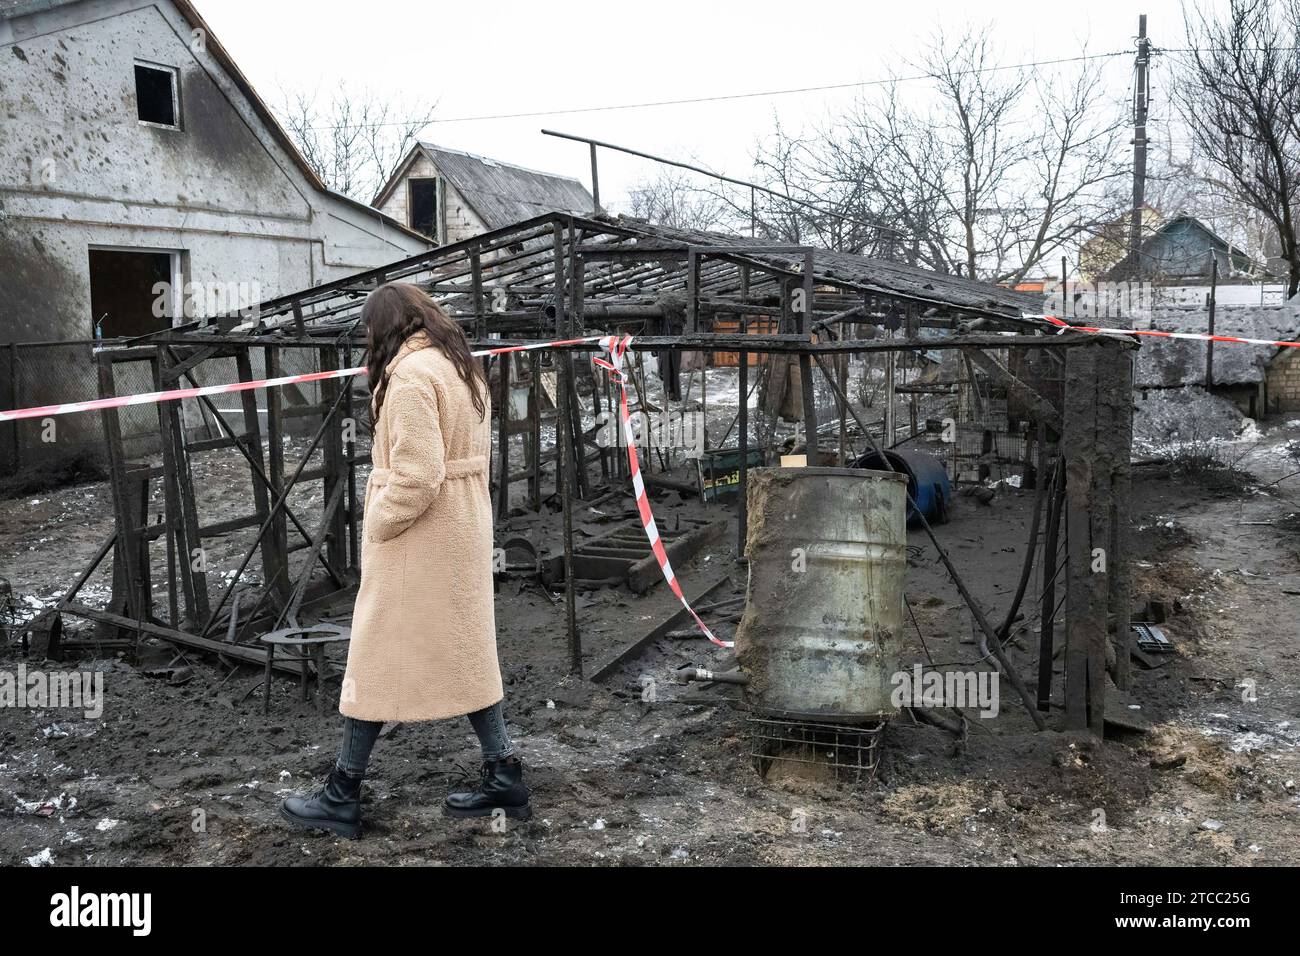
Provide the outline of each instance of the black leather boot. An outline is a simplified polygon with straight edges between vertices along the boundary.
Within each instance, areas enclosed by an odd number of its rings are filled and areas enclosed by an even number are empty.
[[[488,761],[483,764],[480,784],[475,790],[451,793],[446,799],[444,805],[445,812],[452,817],[465,818],[490,816],[497,809],[502,809],[507,817],[524,820],[531,818],[530,791],[523,781],[523,764],[518,758],[512,756],[502,760]]]
[[[348,776],[336,767],[331,771],[323,787],[310,797],[289,796],[281,803],[280,814],[287,821],[303,828],[327,830],[350,839],[356,839],[360,834],[361,806],[360,791],[362,779]]]

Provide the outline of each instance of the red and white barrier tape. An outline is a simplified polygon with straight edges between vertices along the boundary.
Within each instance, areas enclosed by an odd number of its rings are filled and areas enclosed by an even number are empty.
[[[636,501],[645,533],[668,586],[693,618],[704,635],[717,646],[729,648],[734,644],[719,640],[691,607],[673,570],[658,532],[639,468],[634,435],[627,402],[626,378],[620,367],[632,336],[593,336],[589,337],[474,351],[476,357],[534,350],[558,346],[597,343],[610,355],[612,362],[593,357],[592,362],[608,370],[620,389],[620,416],[625,436]],[[368,374],[365,366],[228,384],[161,391],[71,403],[12,410],[0,410],[0,422],[49,417],[87,411],[146,404],[348,377]]]
[[[624,434],[635,497],[642,524],[664,578],[671,590],[690,614],[701,631],[714,645],[731,649],[735,643],[719,640],[690,605],[674,572],[659,534],[639,467],[635,436],[627,403],[626,377],[621,368],[627,348],[632,340],[631,336],[609,336],[600,341],[610,356],[610,362],[593,356],[592,363],[606,369],[619,389],[620,420]]]
[[[1057,327],[1060,332],[1071,331],[1105,334],[1129,335],[1228,343],[1280,347],[1300,347],[1300,342],[1267,340],[1200,333],[1170,332],[1165,331],[1079,326],[1074,326],[1052,315],[1042,315],[1034,316],[1026,315],[1025,318],[1040,318]]]
[[[206,396],[363,375],[367,373],[365,366],[220,385],[176,389],[78,402],[11,410],[0,410],[0,422],[47,417],[126,406],[157,403]],[[586,344],[603,341],[601,336],[513,346],[475,351],[471,354],[477,357],[525,351],[564,345]]]

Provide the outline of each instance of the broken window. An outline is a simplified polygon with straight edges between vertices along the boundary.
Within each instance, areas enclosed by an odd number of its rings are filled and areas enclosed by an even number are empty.
[[[179,129],[178,83],[176,71],[170,68],[147,65],[136,63],[134,67],[138,117],[141,122]]]
[[[437,178],[413,178],[408,181],[409,199],[408,225],[413,229],[437,241],[438,235],[437,225],[438,219]]]

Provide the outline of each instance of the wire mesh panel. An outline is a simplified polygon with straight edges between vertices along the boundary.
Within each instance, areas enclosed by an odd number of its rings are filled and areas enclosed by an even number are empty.
[[[751,746],[750,753],[759,774],[766,778],[775,767],[788,763],[815,771],[824,771],[840,782],[868,783],[874,778],[879,762],[880,750],[887,724],[883,721],[860,725],[789,721],[763,717],[752,717],[747,720]]]
[[[98,392],[92,340],[47,343],[12,343],[4,347],[0,359],[0,407],[22,408],[96,399]],[[85,414],[54,419],[36,418],[0,424],[0,473],[9,474],[40,464],[102,452],[102,430],[99,414]]]

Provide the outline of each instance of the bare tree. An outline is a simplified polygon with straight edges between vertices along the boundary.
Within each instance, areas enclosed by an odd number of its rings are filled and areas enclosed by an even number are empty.
[[[724,230],[731,226],[731,217],[725,203],[712,191],[703,187],[687,174],[669,167],[663,169],[653,178],[643,180],[629,191],[630,214],[655,224],[686,230]]]
[[[1274,228],[1282,259],[1287,263],[1287,295],[1300,291],[1300,237],[1297,233],[1297,216],[1300,203],[1300,61],[1300,5],[1293,1],[1285,7],[1273,0],[1232,0],[1223,17],[1191,7],[1185,16],[1190,59],[1180,78],[1179,99],[1182,115],[1198,151],[1213,164],[1213,172],[1203,180],[1213,188],[1230,195],[1261,213]]]
[[[310,166],[328,188],[365,203],[370,203],[404,158],[422,130],[432,121],[435,105],[421,102],[404,103],[365,89],[354,90],[342,83],[329,95],[282,92],[279,112],[282,123]]]
[[[1012,283],[1020,281],[1054,251],[1079,244],[1131,203],[1127,186],[1130,170],[1123,156],[1125,116],[1107,100],[1100,74],[1100,61],[1084,62],[1073,77],[1063,75],[1035,82],[1036,122],[1027,142],[1019,190],[1019,214],[1011,217],[1007,232],[1011,241],[1002,260],[1012,267],[1001,276]]]
[[[753,159],[761,184],[782,195],[776,196],[759,192],[750,197],[749,209],[743,211],[757,221],[755,231],[760,237],[795,243],[811,242],[828,249],[871,255],[888,255],[891,241],[902,232],[894,222],[887,222],[867,196],[866,185],[855,165],[836,153],[836,141],[824,132],[810,138],[791,136],[777,121],[772,135],[759,143]]]
[[[850,213],[859,228],[849,234],[854,245],[940,271],[1015,283],[1040,264],[1054,250],[1083,237],[1119,210],[1111,182],[1124,173],[1120,156],[1122,114],[1106,100],[1095,65],[1084,65],[1073,76],[1053,80],[1000,66],[994,57],[988,27],[952,39],[940,33],[927,51],[919,68],[932,79],[930,88],[906,100],[899,81],[862,100],[813,139],[803,141],[781,136],[759,151],[755,164],[790,190],[819,196],[830,218]],[[786,210],[805,229],[825,233],[829,226],[802,212]]]

